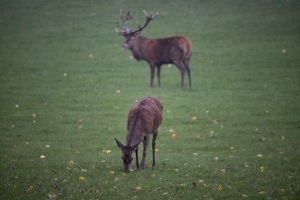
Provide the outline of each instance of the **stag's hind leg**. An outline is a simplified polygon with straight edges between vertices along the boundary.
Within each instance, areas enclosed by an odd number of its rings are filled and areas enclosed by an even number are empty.
[[[152,156],[153,154],[152,166],[155,166],[155,155],[156,141],[157,136],[158,132],[157,131],[153,133],[152,146]]]
[[[191,71],[189,67],[189,59],[185,59],[183,60],[183,64],[185,68],[185,69],[187,72],[189,80],[189,86],[191,89],[192,83],[191,79],[191,75],[190,71]]]
[[[181,74],[181,87],[184,88],[184,82],[185,68],[182,63],[181,61],[174,61],[174,63],[179,70]]]

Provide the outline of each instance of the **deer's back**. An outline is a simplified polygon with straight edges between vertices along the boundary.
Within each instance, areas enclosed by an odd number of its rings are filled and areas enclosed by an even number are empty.
[[[140,59],[143,59],[150,63],[162,64],[166,64],[173,63],[173,59],[175,58],[182,59],[185,57],[189,58],[191,54],[192,46],[192,45],[189,39],[179,36],[174,36],[172,37],[163,38],[155,39],[150,39],[142,38],[141,36],[141,40],[138,43],[140,47],[141,47],[139,51]]]
[[[159,100],[153,97],[145,97],[141,99],[130,109],[128,116],[127,128],[128,132],[135,132],[137,131],[143,134],[149,134],[158,129],[162,121],[162,113],[163,107]]]

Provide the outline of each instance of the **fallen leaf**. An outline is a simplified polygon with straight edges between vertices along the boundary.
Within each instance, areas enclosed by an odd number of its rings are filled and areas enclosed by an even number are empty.
[[[86,180],[85,177],[81,176],[78,178],[81,180]]]
[[[138,186],[134,189],[137,190],[139,190],[143,187],[139,186]]]
[[[175,134],[176,133],[172,134],[172,138],[174,139],[178,136]]]
[[[259,193],[260,195],[264,195],[265,193],[265,191],[260,191]]]
[[[220,192],[223,188],[222,187],[222,185],[218,185],[218,189]]]
[[[263,172],[264,172],[264,166],[260,166],[260,171]]]
[[[68,164],[73,165],[74,163],[74,161],[72,160],[68,162],[70,163]]]

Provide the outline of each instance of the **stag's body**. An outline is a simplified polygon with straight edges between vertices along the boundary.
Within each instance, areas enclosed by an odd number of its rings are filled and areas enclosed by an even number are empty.
[[[138,155],[138,146],[141,141],[143,141],[143,155],[141,163],[141,168],[145,170],[145,161],[151,133],[153,134],[152,145],[152,149],[153,157],[152,166],[156,165],[155,164],[155,149],[156,143],[155,143],[158,132],[158,129],[162,121],[162,113],[163,107],[158,99],[151,97],[144,97],[137,102],[131,109],[128,115],[127,128],[126,145],[124,145],[116,139],[117,145],[121,148],[122,152],[122,156],[124,167],[125,172],[130,173],[134,151],[136,155],[136,162],[137,168],[139,168]]]
[[[118,31],[119,34],[124,36],[126,39],[125,43],[122,45],[123,49],[127,49],[131,50],[133,57],[137,60],[144,60],[149,63],[151,71],[150,87],[153,87],[153,82],[155,71],[155,67],[157,67],[158,86],[160,86],[160,80],[161,66],[164,64],[174,64],[180,70],[181,76],[181,87],[184,88],[184,80],[185,72],[186,70],[188,75],[189,81],[189,87],[191,87],[191,77],[190,73],[189,62],[191,55],[192,45],[189,39],[179,36],[157,39],[149,39],[145,38],[140,35],[141,31],[145,28],[150,21],[156,17],[156,15],[149,16],[145,11],[146,22],[144,26],[135,31],[130,31],[126,25],[126,21],[133,18],[133,15],[128,11],[127,16],[122,17],[123,24],[122,31]]]
[[[189,80],[189,85],[191,88],[191,78],[190,73],[189,62],[191,54],[191,46],[192,48],[191,42],[187,39],[183,37],[179,36],[157,39],[148,39],[139,35],[134,37],[130,45],[123,45],[124,48],[128,47],[132,52],[133,57],[138,61],[143,60],[147,61],[149,63],[151,71],[151,78],[150,87],[154,86],[153,85],[153,81],[155,72],[155,67],[157,67],[158,86],[160,86],[160,78],[161,66],[164,64],[175,64],[178,69],[180,70],[181,74],[181,87],[185,86],[184,85],[184,79],[185,71],[187,71]]]

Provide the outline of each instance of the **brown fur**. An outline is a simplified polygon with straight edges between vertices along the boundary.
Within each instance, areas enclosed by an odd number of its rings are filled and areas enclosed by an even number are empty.
[[[185,71],[187,71],[189,80],[189,87],[191,87],[191,77],[190,73],[189,62],[191,55],[192,45],[189,39],[179,36],[157,39],[148,39],[141,36],[139,32],[137,33],[131,33],[124,35],[127,41],[123,44],[123,48],[131,50],[132,54],[135,59],[139,61],[144,60],[149,63],[151,71],[151,78],[150,87],[153,87],[153,82],[155,70],[155,66],[157,68],[158,86],[160,86],[160,79],[161,65],[166,64],[175,64],[181,73],[181,87],[184,88],[184,79]]]
[[[160,77],[161,65],[166,64],[175,64],[179,70],[181,74],[181,86],[183,89],[184,83],[184,77],[185,71],[187,71],[189,80],[189,87],[191,87],[192,83],[189,65],[189,61],[191,56],[192,44],[189,39],[179,36],[170,37],[166,38],[158,39],[148,39],[141,36],[140,37],[140,33],[136,33],[132,34],[128,34],[123,36],[126,37],[126,41],[123,45],[123,48],[131,50],[133,57],[137,60],[144,60],[148,62],[150,66],[151,72],[151,78],[150,87],[153,87],[153,82],[155,70],[155,67],[157,67],[158,86],[160,86]]]
[[[151,97],[144,97],[137,102],[130,110],[128,114],[127,129],[126,145],[124,145],[116,139],[117,145],[121,148],[122,152],[122,156],[124,167],[125,172],[130,172],[133,158],[134,151],[136,154],[136,160],[137,168],[139,168],[138,157],[138,146],[141,140],[142,141],[144,146],[142,161],[141,163],[142,169],[145,169],[145,160],[150,139],[150,135],[152,132],[153,136],[152,142],[153,160],[152,165],[155,166],[155,141],[158,133],[158,129],[161,124],[162,120],[162,113],[163,107],[158,99]]]

